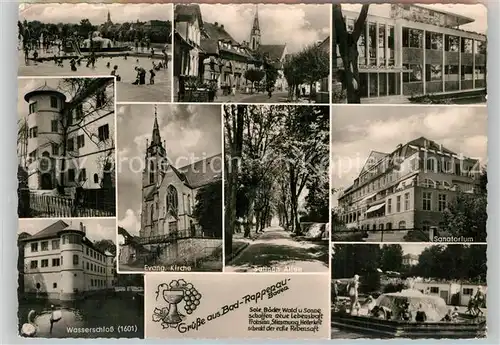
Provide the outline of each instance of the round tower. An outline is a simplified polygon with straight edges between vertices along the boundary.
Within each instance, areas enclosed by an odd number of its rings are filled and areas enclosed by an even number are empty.
[[[28,180],[29,189],[52,189],[56,187],[56,158],[60,153],[60,148],[62,125],[61,121],[66,97],[62,92],[50,87],[45,84],[25,94],[24,99],[29,105],[29,110],[27,118],[26,116],[25,128],[27,140],[26,150],[27,156],[27,166],[30,176]]]
[[[83,259],[83,247],[82,242],[85,235],[84,231],[75,229],[69,229],[69,228],[59,233],[60,240],[61,260],[60,300],[71,300],[76,299],[78,295],[83,293],[85,290]]]

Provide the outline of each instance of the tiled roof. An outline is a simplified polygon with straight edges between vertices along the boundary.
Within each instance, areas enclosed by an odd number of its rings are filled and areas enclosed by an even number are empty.
[[[238,43],[224,28],[224,26],[216,23],[204,23],[204,31],[208,39],[217,40],[215,41],[221,40],[225,40],[230,41],[234,44]]]
[[[225,51],[234,54],[246,57],[250,57],[250,55],[247,48],[245,47],[236,48],[235,46],[240,44],[224,29],[223,25],[219,25],[218,23],[204,23],[203,36],[201,40],[201,46],[204,51],[209,55],[217,55],[221,51]],[[223,45],[219,45],[219,41],[222,41],[231,45],[228,47],[224,47]]]
[[[208,55],[218,55],[219,52],[218,43],[217,41],[210,39],[201,39],[200,45],[204,52]]]
[[[427,148],[430,149],[437,150],[441,149],[443,151],[441,152],[452,154],[457,154],[456,153],[441,146],[435,142],[424,137],[420,137],[407,143],[407,145],[411,145],[421,147],[425,147],[425,142],[427,142]]]
[[[178,169],[182,174],[186,177],[188,185],[194,188],[198,188],[203,186],[217,181],[222,179],[222,171],[223,167],[222,163],[222,153],[196,162]]]
[[[61,220],[59,220],[44,229],[43,229],[34,235],[28,238],[27,239],[27,240],[31,240],[44,238],[55,237],[61,231],[65,229],[69,226],[68,224]]]
[[[258,51],[260,53],[266,55],[271,59],[274,60],[279,60],[282,58],[286,45],[260,45]]]

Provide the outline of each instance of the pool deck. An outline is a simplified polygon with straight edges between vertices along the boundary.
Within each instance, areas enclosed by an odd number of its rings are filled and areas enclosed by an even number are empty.
[[[18,70],[18,75],[24,77],[30,76],[35,77],[57,76],[66,77],[99,76],[104,76],[111,75],[112,68],[114,65],[118,66],[118,73],[121,77],[121,81],[117,83],[117,91],[116,100],[118,103],[123,102],[170,102],[172,99],[171,91],[172,87],[172,69],[169,63],[169,68],[156,71],[155,81],[155,85],[132,85],[136,78],[136,73],[134,69],[137,65],[143,68],[148,72],[145,81],[149,83],[149,70],[152,69],[152,62],[159,60],[146,57],[133,57],[129,56],[126,60],[122,57],[106,57],[98,58],[95,65],[95,68],[87,67],[85,61],[81,66],[77,66],[77,71],[71,71],[70,67],[68,62],[64,62],[62,67],[51,61],[41,63],[32,61],[25,65],[23,53],[20,52],[20,62]],[[109,61],[110,67],[105,66]]]

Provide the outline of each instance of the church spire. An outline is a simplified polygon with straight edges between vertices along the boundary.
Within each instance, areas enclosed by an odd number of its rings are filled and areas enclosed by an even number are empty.
[[[108,9],[107,20],[108,21],[106,22],[111,23],[111,19],[110,12]]]
[[[157,145],[161,146],[161,139],[159,127],[157,117],[157,107],[155,104],[155,117],[153,129],[152,134],[152,138],[151,145]]]
[[[258,9],[258,5],[257,3],[256,8],[254,18],[252,29],[252,32],[256,32],[255,31],[259,32],[260,30],[259,22]]]
[[[250,41],[249,39],[250,44],[250,48],[253,50],[258,50],[258,49],[260,45],[260,41],[261,37],[260,32],[259,18],[258,11],[258,3],[256,6],[255,14],[251,31],[250,36]]]

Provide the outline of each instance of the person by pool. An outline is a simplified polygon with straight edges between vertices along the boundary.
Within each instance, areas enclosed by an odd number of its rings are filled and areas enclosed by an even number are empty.
[[[154,69],[154,68],[149,71],[150,73],[150,85],[153,85],[154,83],[154,78],[156,74],[155,75]]]
[[[137,73],[137,77],[136,81],[131,84],[138,85],[145,85],[146,71],[144,68],[137,66],[136,65],[135,70]]]
[[[118,81],[121,81],[121,76],[117,74],[118,66],[116,65],[114,65],[112,72],[111,70],[111,75],[116,77],[117,82]]]

